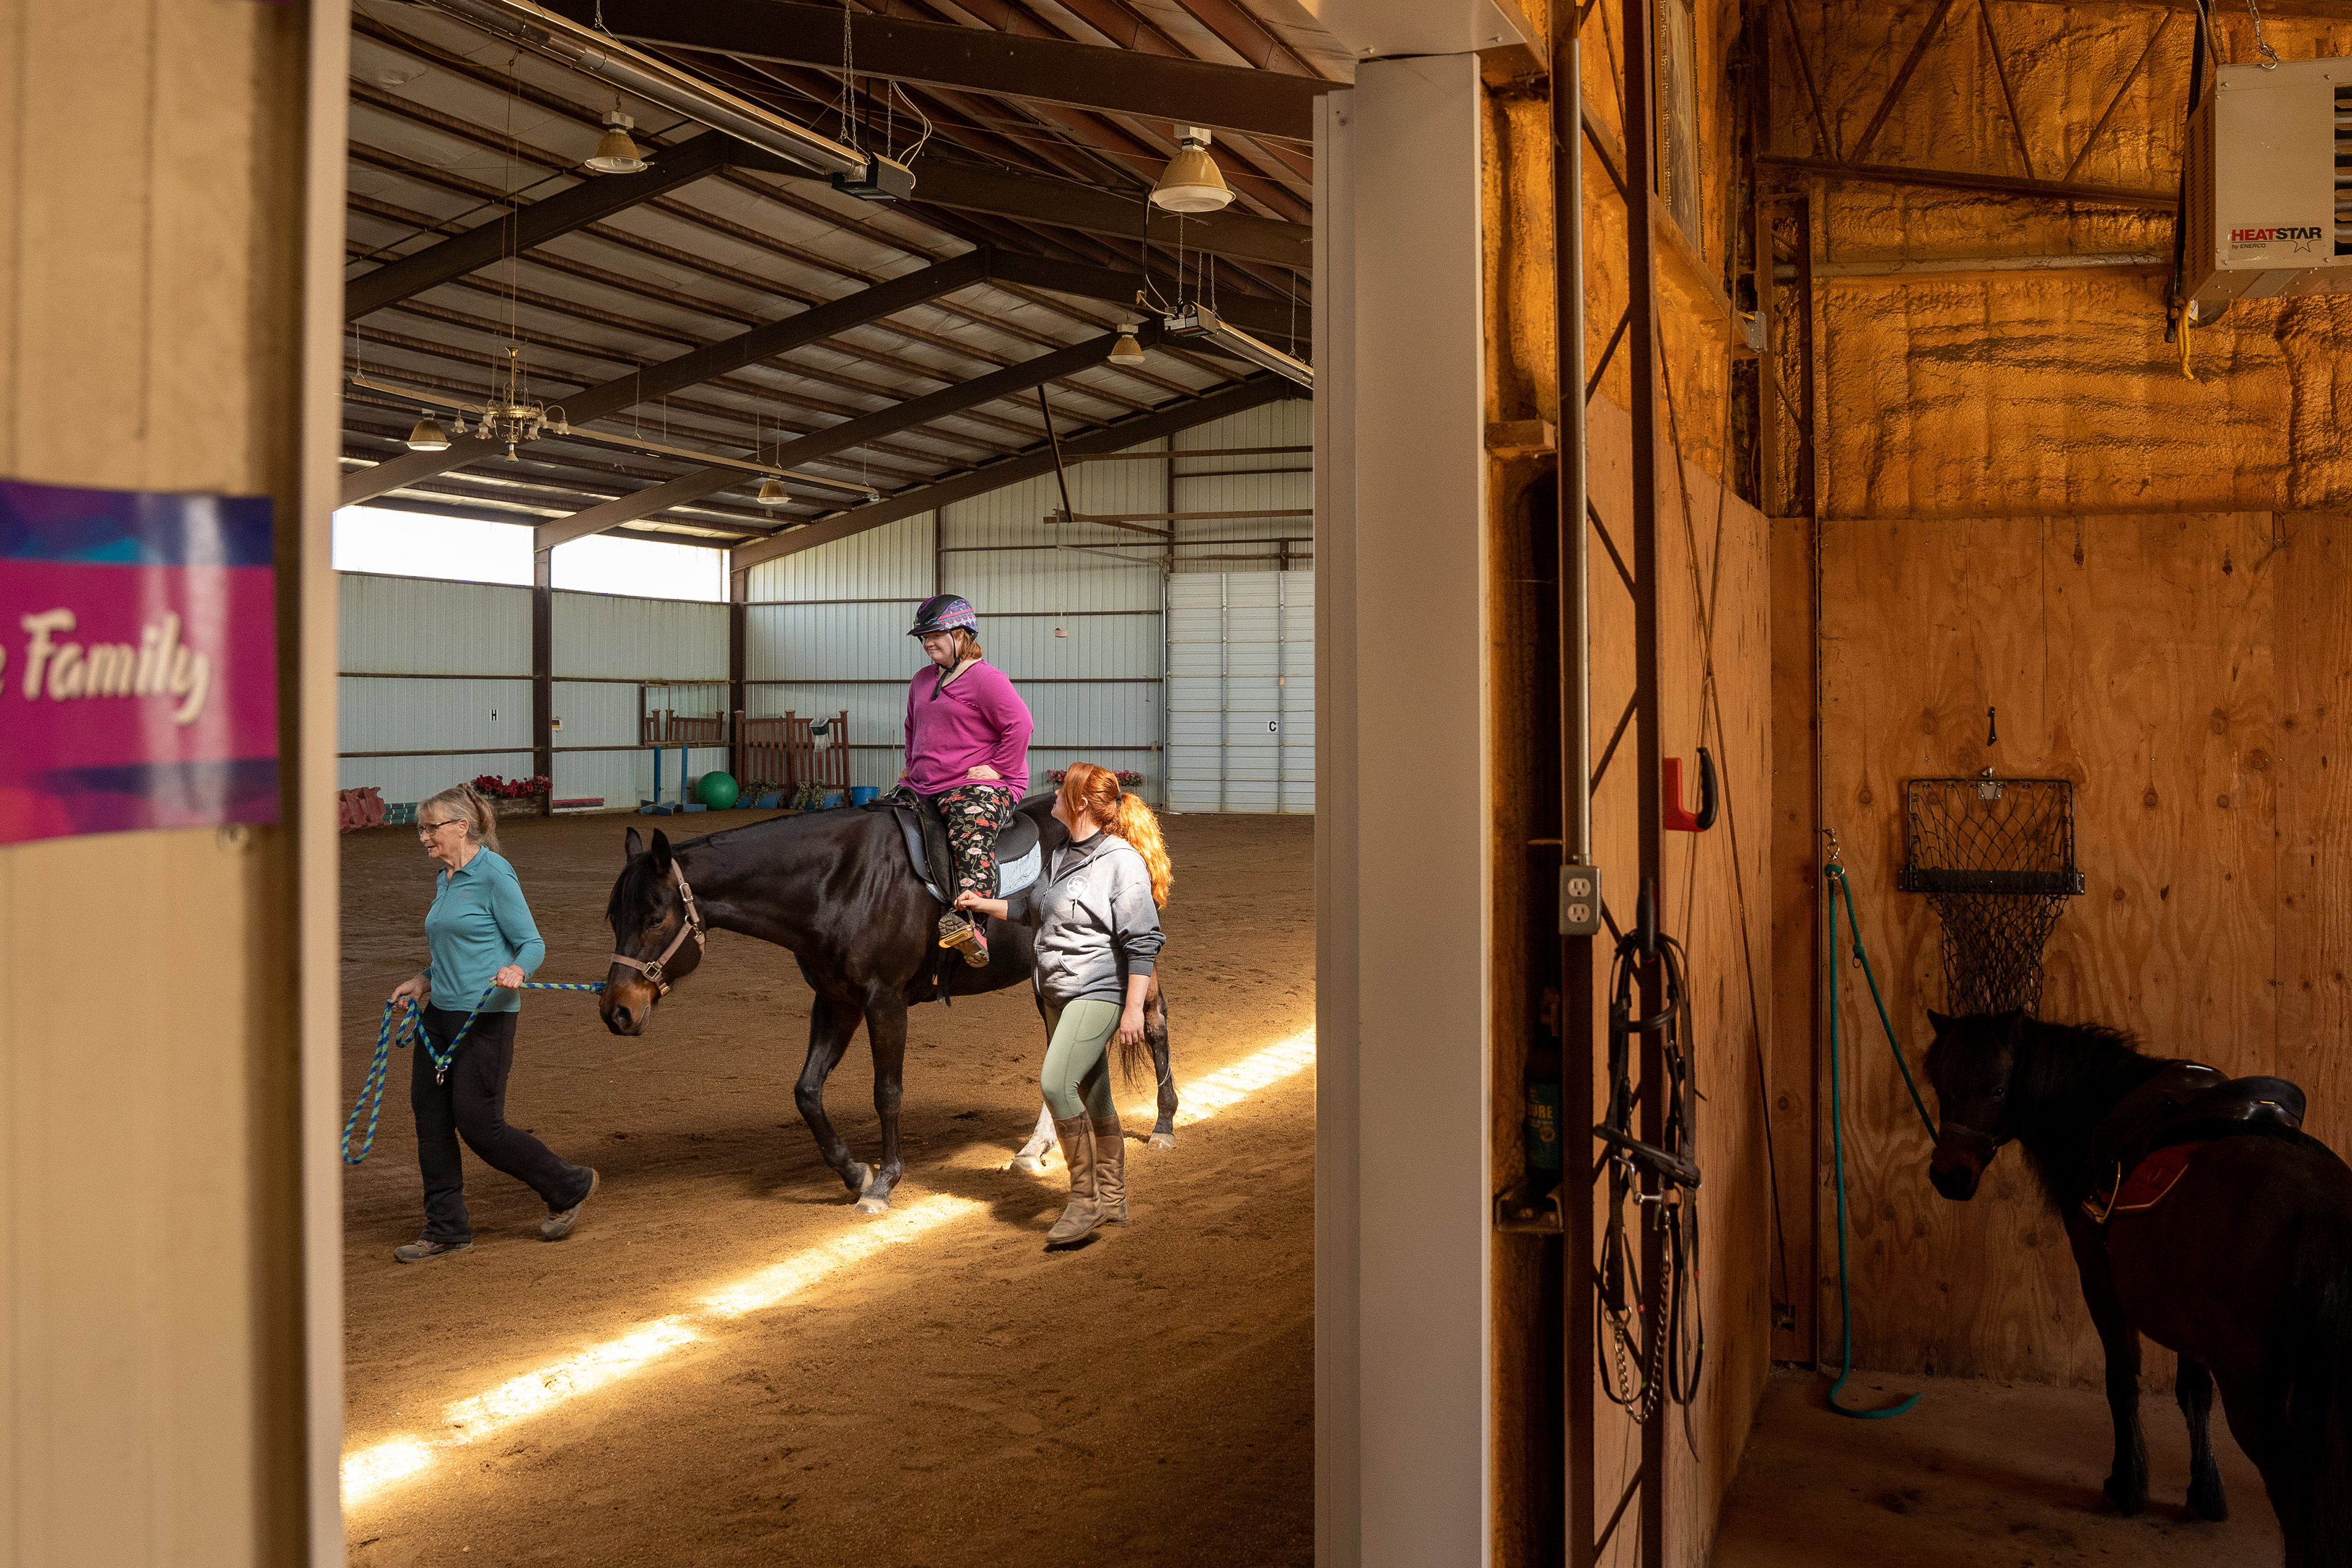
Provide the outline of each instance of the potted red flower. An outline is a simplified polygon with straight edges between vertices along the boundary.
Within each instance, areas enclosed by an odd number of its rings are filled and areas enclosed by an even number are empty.
[[[471,781],[474,788],[492,800],[497,815],[500,817],[543,815],[552,781],[543,774],[511,781],[493,774],[483,774]]]

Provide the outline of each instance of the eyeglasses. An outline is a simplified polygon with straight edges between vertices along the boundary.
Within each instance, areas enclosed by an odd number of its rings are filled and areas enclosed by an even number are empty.
[[[430,839],[434,834],[443,827],[461,825],[460,819],[445,819],[440,821],[429,823],[419,822],[416,826],[417,836],[421,839]]]

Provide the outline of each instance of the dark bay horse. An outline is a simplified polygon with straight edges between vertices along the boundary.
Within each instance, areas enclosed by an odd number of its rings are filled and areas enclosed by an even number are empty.
[[[702,948],[690,935],[681,879],[704,922],[788,948],[814,991],[808,1053],[795,1089],[796,1107],[823,1155],[867,1214],[882,1214],[903,1171],[899,1125],[908,1007],[931,996],[937,966],[936,923],[943,910],[914,873],[895,811],[850,809],[767,820],[677,844],[656,830],[648,847],[634,826],[625,837],[627,858],[607,905],[617,954],[640,965],[659,961],[661,984],[630,963],[613,963],[599,1005],[608,1028],[623,1037],[642,1034],[662,993],[698,968]],[[864,1020],[875,1067],[874,1100],[883,1132],[879,1169],[854,1159],[824,1110],[824,1086]],[[991,925],[989,966],[974,969],[951,953],[944,968],[953,996],[992,992],[1029,981],[1034,959],[1027,929],[1002,921]],[[1171,1071],[1166,1005],[1156,973],[1146,1002],[1146,1040],[1159,1084],[1157,1134],[1171,1133],[1177,1102]],[[1046,795],[1024,802],[1020,809],[1038,818],[1045,852],[1066,841]]]
[[[2352,1563],[2352,1170],[2319,1142],[2295,1131],[2206,1142],[2155,1206],[2095,1222],[2083,1205],[2114,1173],[2093,1170],[2093,1132],[2121,1100],[2172,1065],[2137,1051],[2129,1037],[2105,1027],[2051,1025],[2017,1013],[1956,1019],[1930,1014],[1937,1033],[1927,1060],[1943,1116],[1930,1178],[1947,1198],[1968,1200],[2000,1143],[2018,1142],[2066,1228],[2085,1298],[2106,1354],[2105,1388],[2116,1427],[2115,1460],[2104,1489],[2123,1514],[2137,1513],[2147,1498],[2147,1458],[2137,1414],[2142,1332],[2179,1354],[2175,1395],[2187,1419],[2191,1445],[2190,1505],[2206,1519],[2226,1518],[2226,1502],[2207,1429],[2216,1384],[2231,1433],[2260,1470],[2283,1531],[2288,1568],[2346,1568]]]

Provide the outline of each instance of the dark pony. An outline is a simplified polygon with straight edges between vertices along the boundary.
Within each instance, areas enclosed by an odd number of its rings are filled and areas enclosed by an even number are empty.
[[[2230,1137],[2204,1145],[2156,1206],[2095,1221],[2084,1202],[2114,1173],[2093,1170],[2093,1132],[2118,1102],[2172,1064],[2141,1053],[2131,1037],[2107,1027],[2053,1025],[2013,1012],[1956,1019],[1930,1014],[1937,1033],[1927,1061],[1943,1117],[1930,1178],[1946,1198],[1968,1200],[2001,1144],[2017,1142],[2065,1226],[2084,1295],[2106,1355],[2105,1387],[2116,1431],[2114,1465],[2104,1489],[2123,1514],[2137,1513],[2147,1498],[2148,1461],[2137,1415],[2142,1332],[2179,1354],[2175,1396],[2188,1421],[2191,1449],[2190,1505],[2206,1519],[2226,1518],[2226,1501],[2207,1429],[2216,1384],[2231,1433],[2260,1470],[2283,1531],[2288,1568],[2352,1568],[2352,1170],[2319,1142],[2299,1132]]]
[[[647,846],[634,826],[625,836],[626,863],[614,885],[607,910],[619,959],[610,968],[599,1008],[615,1035],[642,1034],[662,994],[698,968],[702,945],[692,938],[682,881],[704,923],[788,948],[814,991],[808,1053],[795,1089],[796,1107],[824,1157],[867,1214],[884,1213],[902,1171],[900,1116],[908,1006],[929,999],[943,971],[951,996],[992,992],[1029,981],[1034,964],[1030,932],[1011,921],[992,923],[988,967],[973,969],[954,956],[942,965],[934,931],[941,910],[913,870],[894,811],[839,810],[763,821],[674,845],[658,830]],[[874,1062],[874,1098],[883,1133],[879,1169],[854,1159],[824,1111],[824,1087],[863,1020]],[[1156,1134],[1171,1134],[1177,1104],[1170,1064],[1166,1006],[1156,973],[1146,1001],[1146,1040],[1160,1082]],[[1066,841],[1047,795],[1023,802],[1021,810],[1038,818],[1045,852]],[[642,966],[658,962],[660,980],[650,979]]]

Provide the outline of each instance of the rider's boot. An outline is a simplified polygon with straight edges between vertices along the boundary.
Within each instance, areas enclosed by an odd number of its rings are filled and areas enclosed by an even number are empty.
[[[1093,1119],[1091,1125],[1096,1168],[1098,1222],[1124,1226],[1129,1224],[1124,1183],[1124,1137],[1116,1111],[1107,1119]]]
[[[985,968],[991,961],[989,948],[981,920],[952,911],[939,921],[940,946],[960,950],[965,963],[971,967]]]
[[[1048,1247],[1069,1246],[1089,1235],[1098,1223],[1097,1191],[1097,1160],[1089,1119],[1083,1115],[1068,1119],[1055,1119],[1055,1131],[1063,1149],[1070,1177],[1070,1194],[1064,1212],[1048,1232]]]

